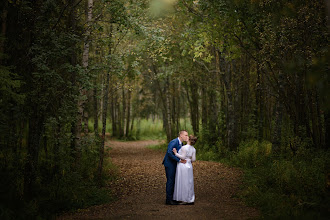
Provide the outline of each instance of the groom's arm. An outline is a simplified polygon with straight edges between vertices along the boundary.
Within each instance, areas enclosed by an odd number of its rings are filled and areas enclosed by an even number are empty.
[[[174,142],[171,142],[169,143],[167,153],[169,157],[171,160],[176,160],[174,161],[179,162],[180,160],[179,158],[175,156],[173,152],[173,148],[177,148],[176,143],[177,142],[172,141]]]
[[[185,158],[186,156],[186,150],[183,148],[182,147],[180,152],[182,152],[182,154],[181,155],[177,153],[177,151],[174,152],[176,157],[178,157],[180,160],[180,162],[185,164],[187,161]]]

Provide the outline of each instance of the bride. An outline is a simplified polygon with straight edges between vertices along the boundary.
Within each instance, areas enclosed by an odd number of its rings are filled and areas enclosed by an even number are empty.
[[[174,190],[173,199],[174,200],[183,202],[183,204],[189,204],[193,205],[195,200],[194,187],[193,171],[192,162],[196,160],[196,149],[192,146],[197,142],[197,137],[190,135],[187,145],[183,146],[178,152],[174,147],[173,150],[176,156],[183,160],[188,161],[184,164],[179,162],[177,165]]]

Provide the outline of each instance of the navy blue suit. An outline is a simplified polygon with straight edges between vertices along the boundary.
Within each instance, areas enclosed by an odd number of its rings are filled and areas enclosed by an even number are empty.
[[[176,157],[172,150],[175,148],[179,151],[181,147],[181,145],[178,138],[175,139],[174,139],[168,144],[168,148],[164,158],[163,163],[165,167],[166,176],[167,180],[166,185],[166,201],[170,201],[173,200],[174,186],[175,182],[175,178],[177,163],[181,160],[177,157]]]

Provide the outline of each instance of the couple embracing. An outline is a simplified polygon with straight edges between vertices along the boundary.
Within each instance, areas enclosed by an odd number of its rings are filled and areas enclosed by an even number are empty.
[[[196,150],[193,146],[198,139],[192,135],[188,136],[188,132],[182,129],[179,133],[178,138],[174,139],[168,144],[168,148],[164,158],[163,163],[165,167],[165,171],[167,180],[166,185],[166,205],[173,205],[184,204],[193,205],[195,200],[194,187],[193,171],[192,162],[196,160]],[[187,142],[187,145],[183,146],[183,142]]]

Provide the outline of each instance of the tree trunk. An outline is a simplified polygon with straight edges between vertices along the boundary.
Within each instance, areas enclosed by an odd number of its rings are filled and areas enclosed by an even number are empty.
[[[1,55],[5,53],[4,48],[6,36],[7,24],[8,7],[8,2],[9,1],[5,0],[4,6],[3,7],[1,16],[2,24],[0,39],[0,53]],[[1,56],[0,61],[0,64],[2,64],[2,60],[1,58],[4,56]]]
[[[246,54],[241,56],[241,71],[240,69],[241,74],[240,79],[240,84],[244,87],[240,90],[241,104],[239,108],[240,108],[237,112],[241,111],[242,112],[241,117],[240,134],[242,134],[249,128],[251,117],[252,104],[251,100],[252,98],[250,92],[250,87],[251,83],[250,78],[250,67],[248,55],[246,55]],[[246,135],[245,137],[242,138],[246,138]]]
[[[189,105],[190,113],[190,117],[192,126],[194,133],[196,133],[195,130],[195,121],[194,117],[195,115],[193,113],[193,106],[189,90],[190,84],[189,86],[187,82],[185,85],[185,89],[188,103]]]
[[[227,113],[226,117],[227,131],[227,144],[228,148],[232,150],[236,150],[235,129],[235,123],[234,100],[232,94],[232,76],[233,72],[232,69],[232,65],[236,65],[235,64],[233,60],[231,63],[225,61],[221,56],[220,52],[216,49],[216,68],[218,73],[221,77],[222,81],[224,85],[227,97]]]
[[[232,71],[231,64],[228,64],[228,65],[226,69],[226,75],[224,78],[224,83],[226,88],[227,100],[228,111],[227,120],[227,127],[228,141],[228,145],[229,149],[234,150],[236,149],[235,142],[235,117],[234,106],[234,102],[232,94],[231,81],[232,76],[231,78]]]
[[[169,94],[172,99],[169,100],[171,105],[171,121],[172,127],[171,136],[175,135],[173,130],[178,130],[178,126],[177,121],[178,123],[177,116],[177,108],[176,97],[177,95],[175,91],[175,87],[176,87],[175,83],[172,79],[168,79],[172,81],[171,83],[171,87],[169,93]]]
[[[194,134],[197,135],[199,131],[199,120],[198,103],[198,98],[199,100],[198,93],[197,83],[192,83],[188,84],[187,82],[186,89],[187,99],[189,104],[191,120],[191,122]]]
[[[131,108],[130,104],[131,106],[131,92],[130,88],[128,88],[127,101],[127,111],[126,126],[126,132],[125,136],[128,137],[129,137],[130,129],[129,124],[130,126],[130,120]]]
[[[16,155],[17,157],[15,158],[19,158],[20,151],[21,151],[23,147],[23,143],[24,131],[26,126],[26,122],[24,119],[20,121],[19,129],[18,146],[18,151],[15,153],[17,153]]]
[[[118,135],[117,131],[116,114],[116,94],[113,87],[111,89],[111,117],[112,121],[111,119],[112,125],[112,136],[116,137]]]
[[[170,94],[169,95],[170,91],[169,92],[170,88],[170,85],[169,78],[166,78],[165,87],[166,89],[167,87],[167,92],[165,93],[166,103],[166,111],[167,115],[166,116],[167,120],[167,124],[168,128],[167,127],[168,133],[168,139],[171,140],[172,138],[172,130],[171,111]]]
[[[94,112],[93,110],[94,114],[94,131],[95,137],[99,137],[98,128],[99,127],[98,124],[99,124],[98,121],[98,106],[97,93],[96,80],[95,83],[93,91],[93,102]]]
[[[202,126],[203,130],[206,130],[208,126],[207,120],[208,116],[207,99],[206,92],[207,94],[205,86],[202,86],[201,92],[202,96]]]
[[[124,126],[122,122],[122,111],[120,107],[120,101],[118,97],[116,104],[116,111],[117,113],[116,118],[117,122],[118,136],[120,138],[122,138],[124,133],[123,132],[123,126]],[[118,96],[119,98],[119,95]]]
[[[330,1],[329,0],[325,0],[326,6],[327,21],[328,30],[330,33]]]
[[[301,138],[306,138],[304,137],[312,138],[312,134],[310,126],[310,117],[309,119],[310,114],[308,112],[308,105],[306,100],[307,94],[307,92],[305,86],[304,75],[298,72],[295,76],[295,101],[294,105],[295,111],[294,131],[295,135]],[[283,91],[281,94],[285,94]],[[284,75],[282,78],[284,79]],[[283,87],[284,89],[284,84]]]
[[[122,119],[121,117],[122,122],[121,125],[122,123],[122,128],[121,137],[124,137],[126,133],[126,126],[125,128],[126,124],[125,122],[126,120],[126,112],[127,108],[126,103],[125,85],[126,84],[123,84],[122,91]]]
[[[60,151],[60,145],[59,141],[55,141],[53,149],[53,151],[54,159],[53,157],[54,165],[52,170],[53,174],[53,177],[60,173],[61,158]],[[54,135],[56,140],[59,140],[61,132],[61,128],[60,124],[58,124],[56,130],[55,128],[55,133]]]
[[[171,114],[169,113],[168,112],[168,99],[169,99],[168,95],[169,89],[168,84],[169,84],[167,80],[164,88],[162,89],[158,78],[157,77],[157,70],[155,65],[153,63],[152,67],[154,75],[155,76],[151,76],[155,81],[157,85],[156,86],[157,90],[158,89],[161,100],[162,108],[163,123],[163,127],[166,133],[168,143],[170,140],[171,142],[171,131],[170,120],[171,118],[167,116]]]
[[[38,164],[38,160],[40,144],[42,134],[43,122],[43,118],[44,117],[39,114],[39,109],[40,108],[36,107],[35,108],[29,122],[29,130],[28,137],[27,152],[25,168],[24,173],[24,196],[27,200],[28,201],[33,198],[36,192],[34,190],[37,174]]]
[[[319,121],[320,121],[318,117],[319,116],[318,111],[316,92],[314,89],[313,91],[311,91],[309,95],[310,97],[309,104],[310,104],[312,127],[312,134],[313,142],[315,147],[320,148],[321,146],[321,130],[318,129],[320,128]]]
[[[103,102],[102,121],[102,126],[101,143],[99,151],[99,157],[98,174],[99,184],[101,184],[103,168],[104,152],[105,137],[106,131],[106,124],[108,105],[108,98],[109,88],[110,78],[110,74],[111,73],[107,72],[106,76],[104,96],[103,97]]]
[[[103,168],[104,154],[104,149],[106,130],[106,125],[108,106],[108,96],[109,92],[110,76],[110,70],[108,70],[107,74],[106,72],[105,85],[105,89],[103,99],[102,121],[102,128],[101,141],[99,151],[99,156],[98,175],[99,184],[101,187],[102,183]],[[110,25],[110,39],[111,41],[112,33],[112,25]],[[109,50],[111,54],[111,45],[110,43]]]
[[[258,139],[260,142],[263,138],[263,103],[262,88],[263,84],[260,68],[258,64],[257,65],[257,76],[256,95],[256,113],[257,121],[258,135]]]
[[[273,134],[272,147],[274,153],[279,153],[281,148],[281,136],[282,138],[281,132],[282,128],[283,110],[283,106],[281,98],[281,95],[284,89],[283,82],[283,78],[284,76],[282,72],[280,70],[279,74],[278,83],[278,89],[277,93],[278,93],[276,106],[275,115],[275,122]]]
[[[329,149],[330,145],[330,114],[329,110],[326,110],[324,114],[324,118],[325,136],[324,134],[325,138],[325,148]]]
[[[131,118],[130,130],[130,134],[132,134],[134,126],[134,122],[135,120],[134,113]]]
[[[71,143],[72,155],[75,159],[74,162],[74,167],[76,168],[80,162],[81,155],[81,151],[79,147],[78,148],[78,143],[80,140],[80,131],[78,136],[77,128],[77,124],[79,124],[78,117],[74,122],[72,122],[71,133],[73,134],[74,138],[73,138]],[[74,32],[76,32],[77,27],[76,26],[77,21],[76,18],[76,12],[75,8],[76,0],[69,0],[69,3],[71,7],[71,10],[70,15],[68,19],[68,27]],[[77,61],[77,54],[76,50],[73,50],[71,54],[71,58],[70,63],[72,66],[76,66],[78,62]],[[72,85],[78,86],[77,85],[77,74],[75,71],[72,75]],[[76,45],[73,46],[76,47]]]
[[[76,127],[77,125],[76,132],[76,141],[77,141],[76,145],[79,145],[80,143],[82,127],[82,123],[84,120],[85,126],[85,133],[88,133],[88,113],[85,108],[85,105],[87,101],[88,97],[88,92],[84,86],[80,85],[80,93],[78,101],[78,111],[77,120]],[[92,16],[93,4],[93,0],[88,0],[86,21],[87,25],[85,32],[84,47],[83,52],[82,63],[83,69],[84,67],[85,74],[87,74],[89,62],[89,55],[90,41]]]
[[[316,104],[317,117],[318,123],[318,129],[320,136],[320,147],[323,148],[324,148],[325,144],[325,138],[323,130],[322,120],[322,116],[321,112],[320,103],[319,95],[316,89],[315,93],[316,92],[315,96]]]

